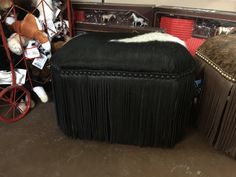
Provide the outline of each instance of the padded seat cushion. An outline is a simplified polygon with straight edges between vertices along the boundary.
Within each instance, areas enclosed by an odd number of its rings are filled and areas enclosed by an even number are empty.
[[[88,69],[105,70],[131,71],[146,72],[154,72],[166,74],[173,74],[177,75],[186,73],[193,70],[195,64],[185,47],[180,44],[176,42],[151,41],[149,42],[117,42],[113,40],[120,40],[118,39],[131,38],[138,35],[137,34],[115,33],[92,33],[76,37],[65,45],[63,49],[56,53],[53,58],[57,58],[52,62],[59,67],[64,68]]]

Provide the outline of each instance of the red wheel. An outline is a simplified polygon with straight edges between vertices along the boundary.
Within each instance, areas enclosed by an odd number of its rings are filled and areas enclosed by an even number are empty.
[[[5,123],[10,123],[15,122],[23,118],[27,113],[30,107],[30,94],[27,89],[26,90],[23,86],[13,85],[14,86],[10,86],[4,89],[0,92],[0,121],[7,122]]]

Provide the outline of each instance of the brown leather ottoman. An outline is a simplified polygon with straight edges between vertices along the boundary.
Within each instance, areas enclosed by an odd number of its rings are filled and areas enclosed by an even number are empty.
[[[196,53],[197,62],[199,63],[199,70],[202,74],[203,82],[202,94],[200,100],[200,113],[199,126],[202,131],[207,137],[209,141],[215,148],[220,150],[235,158],[236,158],[236,34],[232,34],[230,35],[224,35],[216,36],[207,40],[198,50]]]

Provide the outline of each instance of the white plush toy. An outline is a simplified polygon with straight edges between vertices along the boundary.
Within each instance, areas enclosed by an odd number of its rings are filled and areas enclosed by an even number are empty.
[[[23,50],[22,47],[26,46],[28,42],[28,41],[25,37],[21,36],[18,34],[17,33],[13,33],[7,40],[8,44],[8,46],[11,52],[15,53],[17,55],[21,55],[23,54]]]
[[[41,30],[42,28],[38,20],[35,16],[30,13],[28,13],[24,18],[24,19],[20,21],[16,21],[13,17],[7,17],[6,20],[6,24],[10,25],[14,30],[16,32],[20,34],[26,38],[36,40],[41,44],[42,52],[45,53],[50,53],[48,54],[47,54],[50,58],[51,46],[50,42],[46,33],[45,33]]]

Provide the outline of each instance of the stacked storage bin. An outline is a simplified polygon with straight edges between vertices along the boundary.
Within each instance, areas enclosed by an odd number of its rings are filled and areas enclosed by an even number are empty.
[[[205,39],[196,38],[192,37],[192,31],[194,27],[194,20],[190,19],[179,18],[173,17],[169,17],[163,16],[162,18],[161,16],[160,27],[166,30],[166,32],[181,39],[181,40],[185,41],[186,44],[189,51],[194,56],[197,49],[205,40]]]

